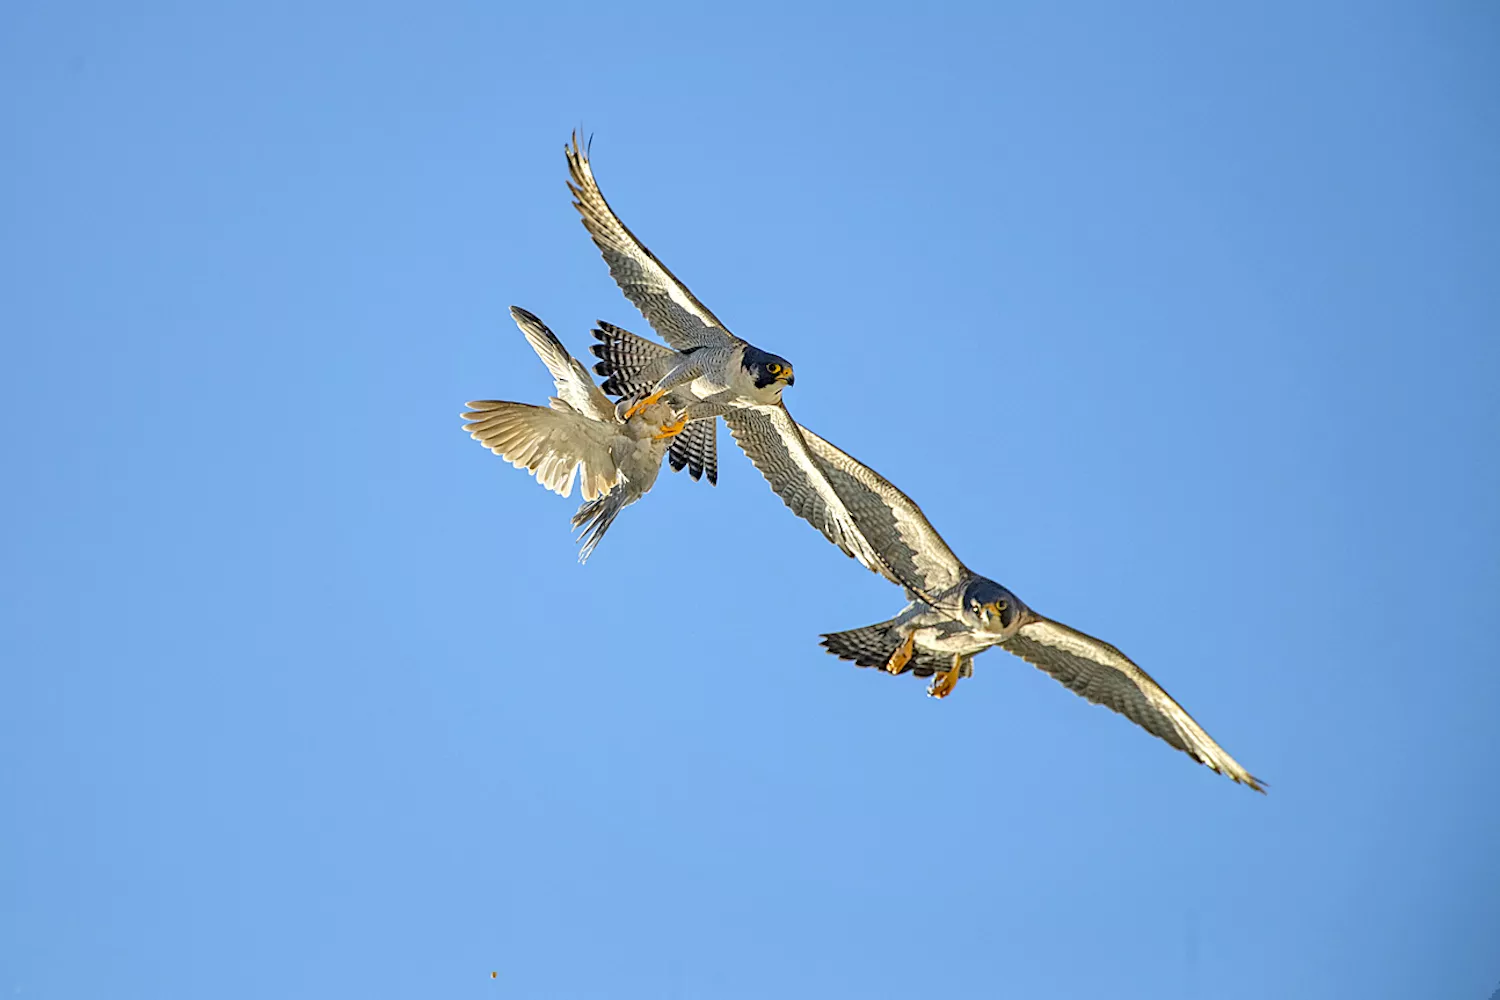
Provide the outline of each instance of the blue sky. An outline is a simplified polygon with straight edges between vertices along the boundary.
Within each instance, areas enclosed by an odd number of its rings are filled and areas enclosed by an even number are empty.
[[[1496,796],[1497,410],[1500,226],[1497,18],[1484,4],[1077,5],[763,8],[733,14],[628,4],[520,14],[520,5],[21,5],[0,13],[0,322],[6,343],[0,601],[0,995],[20,997],[1484,997],[1500,983],[1500,802]],[[649,332],[614,286],[567,202],[562,145],[580,122],[591,132],[599,182],[625,220],[735,332],[794,361],[793,414],[909,491],[964,560],[1048,614],[1120,645],[1272,790],[1264,799],[1231,784],[998,650],[947,701],[825,655],[816,635],[889,617],[901,597],[791,516],[723,433],[718,488],[667,474],[580,569],[562,501],[466,438],[457,415],[468,398],[545,399],[551,383],[505,313],[523,304],[581,353],[597,318]]]

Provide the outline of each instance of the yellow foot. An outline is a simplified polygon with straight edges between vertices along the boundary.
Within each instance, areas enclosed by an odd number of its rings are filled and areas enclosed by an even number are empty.
[[[647,407],[654,404],[664,397],[667,391],[663,390],[656,390],[646,397],[630,405],[626,410],[624,416],[627,420],[641,412]]]
[[[888,660],[883,669],[893,675],[899,674],[905,670],[914,653],[914,633],[909,633],[903,642]]]
[[[653,435],[652,439],[657,441],[670,439],[680,435],[687,425],[688,421],[686,412],[675,421],[662,426],[659,433]]]
[[[944,698],[951,694],[963,671],[966,659],[963,654],[955,654],[951,669],[947,672],[935,676],[930,684],[927,692],[930,697],[939,698]]]

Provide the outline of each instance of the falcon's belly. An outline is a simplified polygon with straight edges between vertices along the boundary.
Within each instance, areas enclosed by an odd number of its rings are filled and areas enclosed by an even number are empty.
[[[907,606],[895,621],[896,631],[903,636],[911,635],[918,649],[950,657],[956,654],[970,655],[980,652],[998,643],[1002,637],[987,633],[969,623],[939,612],[925,602],[917,601]],[[935,597],[941,607],[949,604],[954,595],[949,592]]]
[[[726,385],[724,380],[715,377],[701,376],[686,386],[688,393],[695,402],[721,404],[727,406],[741,406],[753,401],[753,397],[747,397],[740,388],[732,385]]]
[[[916,645],[922,649],[947,655],[960,654],[976,654],[998,643],[999,637],[991,636],[960,626],[935,625],[917,628],[913,630]]]

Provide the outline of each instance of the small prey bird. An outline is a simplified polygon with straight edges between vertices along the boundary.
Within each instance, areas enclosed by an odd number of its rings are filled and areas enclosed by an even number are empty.
[[[570,496],[576,472],[584,502],[572,519],[572,528],[581,530],[580,562],[586,561],[621,510],[651,490],[669,446],[687,424],[686,417],[662,401],[637,406],[627,415],[604,395],[584,366],[569,354],[555,335],[534,314],[513,305],[510,314],[553,377],[557,393],[548,407],[505,401],[471,401],[463,416],[471,436],[496,454],[533,474],[540,484],[563,497]]]

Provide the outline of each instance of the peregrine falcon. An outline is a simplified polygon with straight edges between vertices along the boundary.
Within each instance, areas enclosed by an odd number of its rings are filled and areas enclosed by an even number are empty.
[[[608,205],[594,178],[588,156],[575,135],[566,150],[575,208],[621,289],[670,347],[601,322],[595,333],[596,372],[606,377],[604,390],[623,396],[626,416],[663,399],[685,413],[689,422],[671,449],[670,460],[675,470],[687,466],[692,476],[706,471],[711,483],[716,481],[715,417],[723,416],[737,442],[789,506],[862,564],[877,571],[879,555],[866,544],[833,488],[812,458],[782,400],[782,390],[795,383],[792,364],[735,336],[634,236]]]
[[[973,656],[995,645],[1028,661],[1090,701],[1110,708],[1204,765],[1261,793],[1264,785],[1224,751],[1162,687],[1116,647],[1035,612],[1009,590],[964,566],[911,499],[874,471],[804,427],[802,437],[847,506],[869,544],[879,551],[885,576],[907,589],[911,603],[892,619],[856,629],[821,636],[827,651],[862,666],[877,667],[893,675],[906,672],[933,677],[928,694],[941,699],[949,694],[960,677],[971,676]]]
[[[571,356],[557,338],[537,317],[522,308],[512,306],[510,314],[553,377],[558,395],[550,400],[550,408],[505,401],[471,401],[463,416],[471,436],[496,454],[534,475],[540,484],[564,497],[570,496],[576,472],[584,502],[572,519],[572,527],[581,531],[580,563],[587,560],[621,510],[651,490],[669,445],[686,425],[686,417],[666,403],[656,402],[637,407],[627,418],[601,391],[583,365]]]

